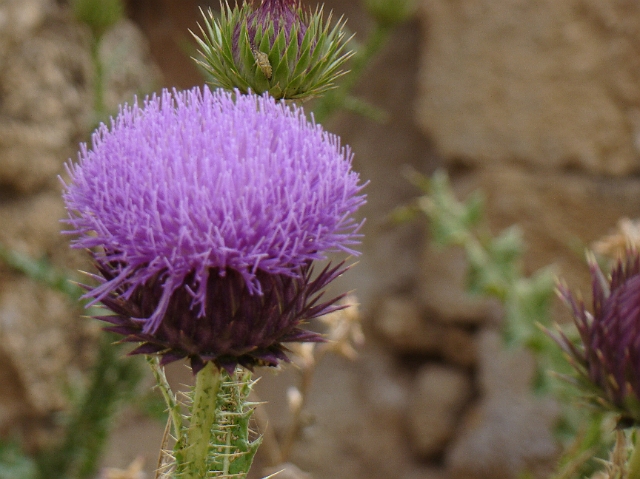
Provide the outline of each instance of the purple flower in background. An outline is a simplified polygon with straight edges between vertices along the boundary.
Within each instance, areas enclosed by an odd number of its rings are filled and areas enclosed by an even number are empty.
[[[589,260],[591,269],[593,302],[592,312],[588,311],[581,299],[576,299],[563,285],[560,289],[560,295],[571,308],[582,345],[575,345],[563,333],[553,336],[569,356],[572,364],[579,374],[578,384],[588,392],[592,403],[598,406],[621,414],[620,425],[640,424],[640,257],[637,251],[630,251],[626,257],[617,261],[609,278],[605,277],[593,257]]]
[[[116,313],[99,318],[114,325],[109,330],[125,335],[125,341],[143,343],[131,353],[160,354],[164,364],[187,356],[196,373],[208,360],[229,370],[236,366],[275,365],[286,358],[283,342],[320,340],[319,335],[299,328],[301,323],[336,309],[337,298],[320,302],[321,290],[344,270],[340,264],[313,274],[313,261],[325,259],[325,252],[339,250],[356,255],[351,246],[358,243],[360,223],[352,215],[365,201],[358,175],[351,170],[352,152],[340,145],[339,139],[306,119],[302,110],[264,97],[197,88],[186,92],[164,92],[141,106],[124,107],[108,129],[103,124],[93,136],[91,149],[82,145],[78,163],[67,166],[71,179],[64,194],[75,248],[90,248],[98,266],[100,284],[86,294]]]

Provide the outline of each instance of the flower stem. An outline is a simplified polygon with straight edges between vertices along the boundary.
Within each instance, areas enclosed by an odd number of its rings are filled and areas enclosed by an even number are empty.
[[[250,372],[239,369],[231,375],[209,362],[196,376],[194,389],[185,395],[187,403],[179,402],[167,383],[164,373],[156,358],[147,358],[159,387],[167,403],[176,442],[173,448],[173,455],[168,452],[162,452],[159,461],[161,474],[173,473],[172,477],[183,479],[202,479],[212,477],[223,479],[242,479],[246,477],[261,439],[251,432],[249,425],[255,404],[247,400],[253,384]],[[182,415],[183,411],[187,413],[185,422]]]
[[[196,375],[196,381],[190,411],[190,423],[187,432],[187,443],[182,450],[182,454],[176,454],[177,468],[177,473],[183,473],[182,477],[186,479],[200,479],[208,476],[210,467],[209,454],[213,428],[217,418],[217,400],[221,382],[221,373],[213,364],[209,363]]]
[[[638,440],[637,433],[633,435],[637,437],[634,438],[634,447],[630,458],[628,464],[628,474],[627,479],[640,479],[640,440]]]
[[[251,433],[249,425],[255,405],[247,400],[253,384],[250,372],[237,369],[233,375],[222,372],[224,380],[218,398],[218,408],[219,418],[213,448],[217,453],[216,467],[221,474],[215,477],[244,479],[247,475],[258,447],[261,442],[261,436],[251,440]]]

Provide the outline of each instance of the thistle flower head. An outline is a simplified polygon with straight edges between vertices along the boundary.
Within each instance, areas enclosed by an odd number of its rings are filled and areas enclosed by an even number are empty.
[[[593,300],[592,311],[588,311],[583,301],[575,298],[564,286],[560,287],[559,293],[562,299],[570,306],[581,341],[580,345],[575,345],[562,333],[553,337],[569,356],[572,364],[579,374],[578,384],[583,387],[592,403],[607,410],[618,412],[621,416],[621,424],[635,423],[640,425],[640,257],[637,251],[630,251],[626,257],[618,259],[609,277],[605,276],[592,256],[589,261],[592,280],[592,290]]]
[[[345,52],[344,21],[340,20],[331,28],[331,15],[325,22],[322,9],[311,12],[302,8],[300,0],[262,0],[259,6],[255,9],[249,1],[232,9],[228,4],[222,5],[220,19],[215,18],[211,11],[204,17],[204,28],[200,27],[201,37],[194,35],[200,49],[201,59],[196,61],[207,72],[211,85],[231,90],[237,89],[244,93],[251,91],[259,94],[267,92],[276,99],[302,99],[318,95],[334,87],[334,81],[344,73],[341,68],[345,61],[351,56],[351,52]]]
[[[207,360],[231,369],[236,365],[276,364],[285,358],[282,342],[319,340],[318,336],[299,328],[300,323],[332,310],[336,300],[318,302],[323,287],[343,271],[340,267],[328,267],[314,276],[312,263],[325,258],[325,252],[340,250],[354,254],[351,246],[358,243],[359,224],[352,215],[364,201],[357,174],[351,171],[351,153],[332,135],[306,120],[302,109],[290,108],[269,98],[206,89],[181,92],[166,91],[141,105],[125,106],[108,129],[103,124],[92,137],[92,148],[82,145],[78,163],[67,166],[71,180],[64,194],[75,248],[90,248],[98,266],[100,284],[88,292],[88,296],[110,308],[116,315],[101,318],[115,325],[110,329],[126,336],[126,340],[143,343],[134,353],[161,353],[164,362],[188,356],[197,371]]]

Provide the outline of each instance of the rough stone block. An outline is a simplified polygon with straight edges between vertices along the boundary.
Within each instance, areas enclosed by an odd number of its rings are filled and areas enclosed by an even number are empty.
[[[417,119],[443,156],[450,162],[478,165],[516,163],[535,168],[576,168],[589,173],[620,175],[638,172],[640,168],[640,63],[638,52],[640,37],[640,5],[635,2],[601,2],[597,0],[542,0],[530,1],[494,0],[422,0],[420,12],[425,25],[420,77],[421,90],[417,111]]]
[[[427,365],[420,370],[417,377],[407,417],[408,424],[412,445],[416,453],[422,457],[432,457],[442,452],[450,440],[454,437],[460,414],[472,394],[472,386],[470,378],[464,372],[448,366],[434,365]]]

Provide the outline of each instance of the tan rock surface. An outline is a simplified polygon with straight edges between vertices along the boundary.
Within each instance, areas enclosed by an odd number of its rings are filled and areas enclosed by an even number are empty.
[[[454,364],[465,367],[473,366],[477,359],[476,354],[475,335],[466,328],[453,324],[441,322],[438,318],[421,309],[417,301],[407,297],[390,297],[384,299],[373,315],[372,322],[374,331],[380,338],[383,344],[397,354],[406,355],[440,357]]]
[[[370,348],[358,362],[352,362],[333,355],[326,355],[317,368],[305,413],[305,426],[289,460],[316,478],[359,478],[384,479],[401,476],[410,465],[411,457],[406,441],[403,419],[406,412],[408,379],[393,369],[389,357],[383,350]],[[295,370],[288,366],[276,374],[269,370],[263,371],[257,389],[260,399],[267,402],[266,409],[276,434],[281,434],[290,417],[285,399],[286,389],[295,379]]]
[[[78,141],[86,134],[90,118],[92,69],[89,51],[89,38],[87,32],[50,3],[29,1],[23,9],[15,7],[12,2],[0,7],[0,17],[4,17],[7,23],[24,22],[26,30],[21,32],[22,40],[18,41],[13,37],[0,35],[0,91],[2,98],[0,105],[0,187],[5,191],[10,189],[22,194],[35,192],[49,184],[55,184],[55,177],[61,170],[61,163],[72,154]]]
[[[418,305],[409,298],[393,297],[384,300],[374,316],[374,327],[389,347],[405,354],[434,354],[439,352],[444,331],[444,327],[424,319]]]
[[[455,187],[460,196],[479,188],[487,199],[486,207],[493,233],[497,234],[502,229],[517,223],[523,230],[526,249],[525,256],[525,270],[529,273],[548,265],[554,265],[558,274],[575,288],[588,289],[588,278],[584,252],[593,242],[614,229],[620,217],[640,217],[640,180],[635,177],[614,178],[582,174],[575,172],[533,172],[526,169],[506,165],[499,168],[482,168],[473,174],[455,178]],[[430,280],[429,263],[425,261],[425,282]]]
[[[10,286],[5,285],[0,290],[0,337],[2,337],[2,349],[12,361],[20,376],[27,390],[26,400],[36,413],[43,414],[62,407],[67,403],[60,387],[66,378],[67,370],[75,354],[72,348],[60,346],[76,343],[81,339],[81,330],[73,320],[74,315],[65,301],[61,296],[25,278],[13,277]]]
[[[448,366],[434,365],[423,366],[416,377],[407,417],[408,429],[410,433],[413,449],[420,456],[427,459],[443,452],[449,442],[455,435],[461,412],[472,395],[472,386],[470,377],[462,371]]]
[[[61,268],[70,257],[67,240],[60,235],[60,219],[64,215],[57,176],[62,170],[62,164],[76,148],[77,142],[87,130],[90,107],[91,71],[88,36],[54,2],[28,0],[24,2],[7,1],[0,5],[0,20],[8,26],[0,36],[0,190],[0,242],[2,246],[37,259],[61,260]],[[12,384],[5,384],[0,390],[0,414],[6,421],[0,426],[6,431],[17,426],[25,430],[33,429],[39,421],[46,423],[52,413],[66,406],[68,400],[62,389],[85,364],[88,331],[78,313],[64,297],[0,264],[0,369],[11,373]],[[26,437],[28,448],[38,443],[38,431],[32,430]]]
[[[51,9],[51,5],[49,0],[4,0],[0,8],[0,42],[6,42],[7,40],[17,42],[31,35],[33,31],[42,25]]]
[[[151,57],[148,41],[143,34],[131,20],[123,19],[111,29],[105,33],[100,46],[100,54],[101,60],[105,66],[105,103],[108,110],[116,113],[122,102],[132,103],[134,96],[138,96],[141,101],[144,96],[160,87],[161,74]]]
[[[531,355],[524,350],[505,351],[498,333],[491,331],[483,331],[480,337],[480,369],[479,382],[481,398],[479,402],[467,412],[460,427],[460,432],[446,455],[446,465],[452,479],[515,479],[521,472],[528,471],[538,478],[548,477],[554,467],[558,448],[553,433],[553,426],[558,414],[557,406],[551,400],[534,397],[531,388],[535,364]]]
[[[418,102],[417,119],[447,161],[476,165],[499,165],[512,162],[538,168],[578,168],[587,172],[620,175],[638,172],[640,168],[638,137],[640,133],[640,5],[634,2],[600,2],[596,0],[538,0],[534,1],[488,0],[422,0],[421,15],[425,25],[420,75],[421,93]]]
[[[79,267],[86,267],[85,255],[69,250],[69,238],[60,234],[60,219],[66,216],[61,197],[61,185],[56,176],[64,172],[63,163],[77,151],[78,142],[87,139],[93,118],[93,71],[88,30],[73,20],[68,9],[53,0],[7,0],[0,3],[0,246],[37,260],[44,259],[61,269],[73,272]],[[0,369],[5,380],[0,391],[0,435],[24,433],[27,447],[33,448],[52,431],[53,415],[69,405],[65,388],[82,377],[82,373],[90,362],[97,325],[80,316],[80,311],[63,296],[11,269],[2,262],[0,266]],[[109,83],[111,98],[130,93],[133,87],[146,88],[155,72],[151,69],[145,74],[113,76],[126,79],[117,85]],[[129,36],[123,53],[123,41],[119,43],[121,59],[119,72],[132,63],[143,69],[149,58],[130,58],[137,53],[144,54],[145,42],[138,34],[138,47]],[[146,84],[138,81],[145,75]]]
[[[450,324],[476,325],[484,323],[497,324],[501,316],[501,308],[498,302],[486,297],[470,294],[467,290],[467,264],[464,252],[459,248],[453,248],[441,247],[432,243],[427,243],[422,260],[424,266],[420,271],[421,281],[418,287],[419,291],[418,298],[423,307],[433,313],[440,321]]]

